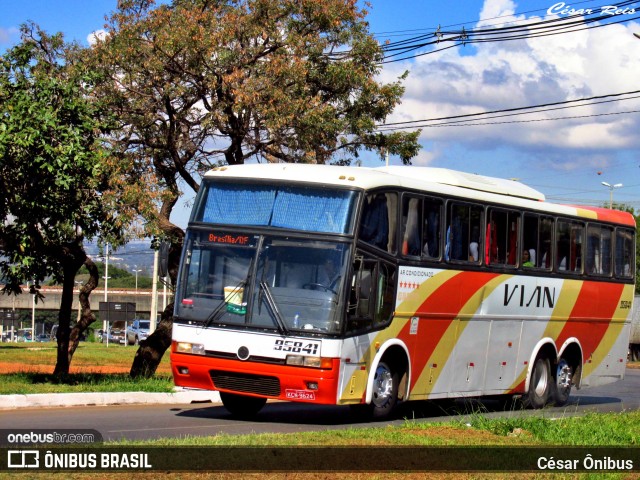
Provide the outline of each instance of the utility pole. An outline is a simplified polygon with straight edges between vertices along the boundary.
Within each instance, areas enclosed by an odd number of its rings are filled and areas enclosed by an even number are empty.
[[[150,328],[149,332],[152,333],[156,330],[157,316],[157,310],[158,278],[159,251],[155,249],[154,256],[154,261],[152,283],[151,307],[150,320]]]

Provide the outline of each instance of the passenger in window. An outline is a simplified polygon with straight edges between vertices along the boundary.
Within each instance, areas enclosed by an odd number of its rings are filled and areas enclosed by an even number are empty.
[[[426,240],[423,247],[423,252],[427,257],[437,258],[439,255],[439,246],[440,212],[440,205],[438,204],[429,203],[427,206],[427,210],[425,216],[425,220],[424,231],[426,235]]]
[[[529,250],[524,249],[522,259],[522,266],[525,267],[534,267],[534,263],[531,260],[531,256]]]
[[[479,228],[475,225],[472,232],[471,241],[469,245],[469,261],[477,262],[479,258]]]

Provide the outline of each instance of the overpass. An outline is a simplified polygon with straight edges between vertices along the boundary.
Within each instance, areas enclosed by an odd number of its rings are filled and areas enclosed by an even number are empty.
[[[27,310],[31,312],[34,307],[36,311],[45,310],[53,310],[58,311],[61,303],[62,289],[53,287],[45,287],[40,290],[45,299],[34,304],[33,294],[25,293],[17,296],[9,295],[0,295],[0,310],[6,311],[11,310]],[[151,310],[152,289],[107,289],[107,302],[136,303],[136,314],[144,318],[149,318]],[[105,301],[105,289],[97,288],[90,295],[91,308],[95,313],[99,313],[99,303]],[[166,305],[172,301],[173,296],[168,288],[165,297],[163,289],[159,288],[157,296],[157,308],[160,313]],[[78,295],[80,290],[74,289],[74,296],[73,309],[77,310],[79,306]]]

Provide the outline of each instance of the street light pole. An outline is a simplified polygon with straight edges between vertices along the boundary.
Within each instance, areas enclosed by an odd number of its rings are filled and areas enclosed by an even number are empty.
[[[609,188],[610,192],[610,202],[609,208],[612,209],[613,201],[613,190],[616,188],[620,188],[624,185],[622,183],[614,184],[613,185],[607,182],[602,181],[601,184],[606,187]]]
[[[134,265],[135,280],[135,291],[137,296],[138,290],[138,273],[142,271],[142,269],[137,269],[137,265]]]

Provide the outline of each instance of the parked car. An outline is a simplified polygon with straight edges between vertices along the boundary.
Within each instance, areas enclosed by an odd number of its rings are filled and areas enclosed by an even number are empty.
[[[132,324],[127,330],[127,343],[130,345],[138,345],[141,341],[146,340],[149,334],[150,324],[150,320],[145,320],[135,319]]]
[[[38,334],[35,341],[38,342],[49,342],[51,339],[49,334],[44,334]]]
[[[125,341],[125,321],[114,321],[111,326],[108,332],[108,338],[104,331],[99,340],[103,343],[118,343],[124,345]]]

